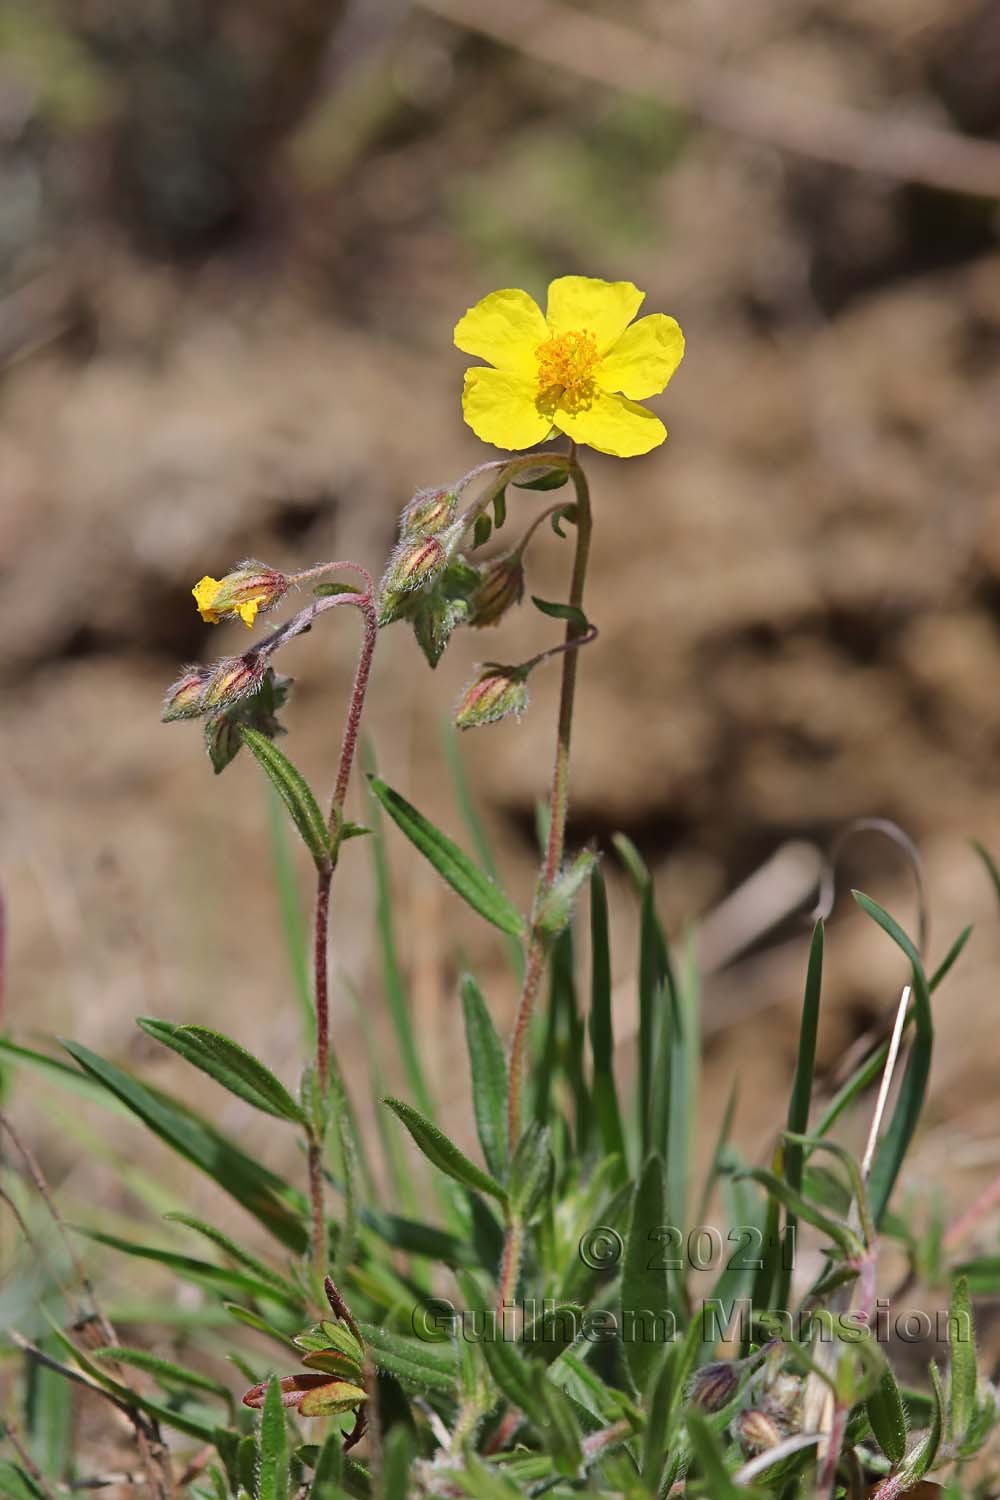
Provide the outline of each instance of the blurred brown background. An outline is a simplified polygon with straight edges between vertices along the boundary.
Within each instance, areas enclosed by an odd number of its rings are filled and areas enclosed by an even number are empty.
[[[958,1205],[998,1163],[996,991],[1000,955],[993,896],[966,839],[1000,848],[996,769],[1000,730],[1000,4],[918,0],[598,4],[286,0],[0,0],[0,359],[1,874],[8,911],[7,1022],[16,1033],[68,1032],[167,1083],[175,1070],[131,1024],[136,1012],[219,1023],[295,1079],[301,1039],[280,932],[264,790],[246,755],[215,781],[192,725],[159,726],[159,697],[181,663],[234,649],[243,627],[206,628],[192,607],[191,583],[251,555],[290,569],[345,555],[381,569],[401,506],[416,487],[450,480],[484,456],[459,413],[463,357],[450,347],[453,321],[486,291],[574,272],[633,279],[686,329],[689,354],[662,403],[671,441],[647,460],[588,460],[598,515],[589,609],[603,633],[583,662],[574,769],[573,840],[625,829],[655,868],[670,931],[706,914],[790,840],[823,846],[855,816],[894,818],[922,848],[936,961],[965,921],[977,931],[941,1002],[937,1059],[918,1168]],[[746,1150],[761,1148],[794,1055],[807,925],[784,922],[773,865],[763,879],[755,956],[727,963],[706,982],[706,1131],[738,1072]],[[520,660],[555,634],[530,606],[494,633],[455,640],[433,675],[402,624],[382,637],[368,721],[386,776],[455,833],[461,828],[440,751],[441,722],[477,659]],[[457,1129],[469,1133],[454,982],[462,943],[505,1019],[515,999],[499,950],[391,834],[401,945],[418,1023]],[[529,897],[534,806],[547,784],[556,672],[538,674],[529,718],[466,736],[460,746],[514,892]],[[840,894],[831,926],[821,1065],[830,1078],[850,1045],[891,1013],[904,974],[893,948]],[[354,617],[338,611],[282,659],[298,680],[286,746],[320,788],[332,775],[356,637]],[[335,913],[335,1017],[349,1071],[359,1057],[351,989],[384,1042],[384,1071],[399,1076],[381,1009],[367,850],[347,848]],[[915,927],[913,884],[899,850],[871,834],[851,842],[841,871]],[[629,1060],[632,901],[608,863],[617,923],[623,1069]],[[531,589],[554,598],[568,569],[568,550],[546,531],[533,556]],[[89,1193],[94,1179],[61,1125],[48,1148],[68,1187]],[[210,1106],[263,1152],[267,1126],[216,1094]],[[731,908],[708,923],[716,964],[736,945]],[[512,502],[508,533],[518,533],[540,502],[528,493]]]

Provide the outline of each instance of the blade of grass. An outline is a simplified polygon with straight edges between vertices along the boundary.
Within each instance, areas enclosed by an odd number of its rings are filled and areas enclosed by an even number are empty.
[[[815,924],[810,949],[800,1023],[798,1052],[787,1118],[787,1130],[803,1136],[807,1133],[812,1094],[819,1020],[822,978],[824,931],[822,920]],[[802,1145],[786,1140],[784,1156],[784,1173],[786,1182],[795,1193],[802,1190],[804,1155]],[[775,1302],[779,1310],[787,1307],[791,1289],[792,1257],[785,1254],[777,1271]],[[793,1244],[797,1221],[795,1214],[789,1210],[786,1217],[784,1234]]]
[[[292,989],[300,1015],[304,1050],[311,1054],[315,1045],[315,1016],[313,1003],[308,934],[303,912],[285,816],[278,793],[268,785],[266,801],[271,852],[283,934],[292,982]]]

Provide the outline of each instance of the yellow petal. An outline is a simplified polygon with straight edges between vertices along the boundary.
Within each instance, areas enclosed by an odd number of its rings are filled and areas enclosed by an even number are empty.
[[[609,282],[596,278],[566,276],[552,281],[548,289],[547,324],[553,335],[573,331],[586,331],[594,334],[599,352],[603,354],[618,340],[639,309],[646,295],[629,281]]]
[[[647,409],[624,397],[597,390],[588,407],[572,412],[557,409],[553,418],[554,424],[570,438],[602,452],[623,458],[644,454],[665,441],[667,433],[660,419]]]
[[[463,412],[466,422],[481,440],[509,450],[526,449],[545,439],[552,424],[552,416],[541,413],[535,404],[535,383],[511,373],[477,366],[466,371],[463,395]]]
[[[549,337],[548,327],[536,302],[524,291],[517,289],[504,289],[492,293],[468,310],[455,327],[454,343],[463,352],[484,359],[501,370],[533,375],[537,370],[536,348]]]
[[[236,609],[240,617],[248,628],[252,628],[260,603],[260,599],[250,599],[237,604]]]
[[[662,391],[678,366],[684,353],[684,336],[675,319],[661,314],[651,314],[630,325],[594,370],[594,378],[605,391],[622,393],[633,400],[642,400]]]
[[[217,580],[206,575],[192,588],[192,593],[196,601],[196,605],[206,623],[218,623],[220,618],[219,613],[212,608],[212,604],[219,593],[222,584]]]

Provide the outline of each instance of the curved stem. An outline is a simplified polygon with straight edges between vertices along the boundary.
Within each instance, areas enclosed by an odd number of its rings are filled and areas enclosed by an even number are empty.
[[[559,871],[563,857],[568,806],[571,732],[575,697],[578,649],[564,649],[555,756],[550,793],[548,837],[538,884],[536,901],[551,886]],[[511,1047],[508,1101],[508,1133],[512,1152],[521,1134],[524,1063],[528,1032],[544,968],[546,952],[544,939],[535,932],[531,939]],[[589,490],[584,473],[572,454],[569,469],[577,495],[576,545],[569,597],[569,604],[581,611],[589,556],[592,526]],[[587,632],[578,619],[567,621],[564,647],[577,647]]]

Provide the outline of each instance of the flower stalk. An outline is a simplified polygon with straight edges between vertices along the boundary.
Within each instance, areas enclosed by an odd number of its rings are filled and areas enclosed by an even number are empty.
[[[576,493],[576,542],[568,603],[579,615],[567,621],[563,652],[555,753],[550,793],[547,843],[536,890],[535,909],[558,877],[563,857],[569,800],[570,753],[579,649],[585,637],[593,638],[583,622],[582,609],[592,533],[592,516],[589,487],[572,444],[570,449],[569,471]],[[509,1146],[513,1152],[521,1136],[526,1045],[549,946],[545,933],[535,928],[530,939],[510,1051],[507,1111]],[[497,1292],[497,1311],[514,1298],[520,1265],[520,1244],[524,1229],[515,1220],[508,1224]]]

